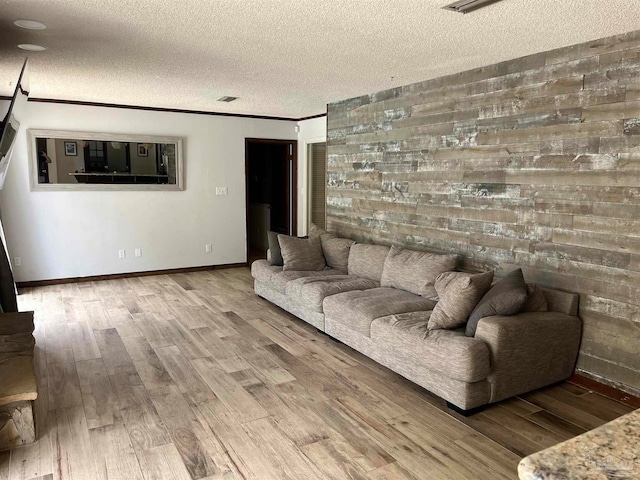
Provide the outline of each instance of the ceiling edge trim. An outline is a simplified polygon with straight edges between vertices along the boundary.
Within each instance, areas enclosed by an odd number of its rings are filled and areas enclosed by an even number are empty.
[[[326,113],[308,117],[296,118],[246,114],[223,112],[204,111],[143,106],[104,103],[69,100],[41,98],[29,98],[29,102],[62,104],[71,105],[88,106],[108,108],[115,108],[137,110],[171,113],[180,113],[201,115],[233,117],[285,121],[294,122],[324,116]],[[6,99],[10,100],[10,98],[0,97],[0,101]]]
[[[311,116],[303,117],[302,117],[296,120],[298,121],[303,121],[312,119],[319,118],[327,116],[327,112]]]

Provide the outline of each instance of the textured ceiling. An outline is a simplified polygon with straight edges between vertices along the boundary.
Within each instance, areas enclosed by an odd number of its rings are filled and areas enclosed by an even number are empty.
[[[49,47],[45,52],[30,54],[32,97],[300,118],[324,112],[329,102],[423,80],[571,44],[640,29],[639,0],[506,0],[466,15],[440,9],[452,0],[135,0],[0,0],[0,95],[9,95],[26,53],[16,48],[18,43],[35,43]],[[30,19],[46,23],[48,30],[28,31],[12,25],[15,19]],[[237,96],[241,99],[228,104],[215,101],[222,95]]]

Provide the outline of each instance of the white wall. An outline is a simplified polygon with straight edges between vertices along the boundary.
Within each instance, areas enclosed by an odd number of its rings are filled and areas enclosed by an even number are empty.
[[[155,144],[152,144],[152,148],[148,148],[148,157],[142,157],[138,155],[137,143],[131,142],[129,147],[130,157],[130,169],[131,173],[142,174],[158,174],[158,169],[156,159],[156,148]]]
[[[295,122],[157,112],[30,102],[20,130],[4,188],[0,194],[4,225],[11,257],[21,256],[22,266],[14,268],[17,282],[244,262],[246,257],[244,154],[246,137],[296,139]],[[173,192],[29,192],[26,128],[179,136],[185,137],[185,190]],[[320,135],[306,122],[301,122],[301,138]],[[215,186],[228,186],[228,196],[215,196]],[[118,249],[126,249],[127,259],[118,259]],[[134,257],[134,248],[143,248],[143,257]],[[205,243],[213,243],[213,253],[205,253]]]
[[[299,129],[298,140],[298,236],[307,235],[308,217],[308,170],[307,145],[311,143],[322,142],[326,141],[326,116],[298,122]]]
[[[56,177],[58,183],[62,183],[77,184],[78,182],[75,176],[69,174],[82,170],[85,166],[84,149],[82,146],[82,139],[53,139],[56,162]],[[65,142],[76,142],[76,156],[66,155],[65,146]],[[49,168],[50,176],[53,169],[51,164]],[[50,178],[52,184],[54,180]]]

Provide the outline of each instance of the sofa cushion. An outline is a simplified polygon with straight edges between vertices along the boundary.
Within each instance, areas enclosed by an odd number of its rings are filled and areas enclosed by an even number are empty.
[[[288,235],[278,235],[278,239],[283,259],[283,270],[288,271],[318,271],[326,269],[326,263],[322,251],[321,242],[319,238],[313,238],[305,239],[287,236]]]
[[[452,329],[465,325],[469,316],[479,301],[491,286],[494,274],[490,272],[475,274],[460,272],[447,272],[439,274],[434,285],[439,299],[428,322],[428,329]]]
[[[323,235],[328,233],[327,231],[319,227],[315,224],[311,223],[309,227],[308,234],[308,238],[318,238],[322,236]]]
[[[381,286],[394,287],[429,298],[437,299],[437,294],[434,286],[436,278],[440,273],[453,270],[456,264],[457,255],[441,255],[432,253],[408,250],[393,245],[385,260],[381,280]]]
[[[380,282],[385,261],[390,249],[388,246],[364,244],[354,244],[350,249],[348,260],[348,274],[357,276]]]
[[[251,266],[251,273],[253,278],[260,281],[265,282],[269,282],[271,278],[274,273],[280,273],[284,270],[282,266],[277,266],[271,265],[268,260],[261,259],[253,262]]]
[[[379,283],[371,280],[359,277],[347,275],[334,275],[330,276],[304,277],[289,282],[286,287],[286,293],[289,299],[310,310],[323,313],[323,300],[328,296],[340,293],[358,290],[364,290],[378,287]]]
[[[486,317],[498,315],[505,316],[513,315],[519,312],[522,306],[527,299],[527,290],[521,269],[516,269],[508,274],[496,283],[482,298],[470,315],[467,323],[466,332],[466,336],[474,336],[479,320]]]
[[[489,349],[483,341],[465,336],[463,330],[427,330],[430,312],[415,312],[388,316],[376,319],[371,326],[371,337],[377,345],[383,345],[393,358],[393,362],[402,365],[405,372],[409,369],[417,372],[426,369],[442,373],[449,377],[466,382],[476,382],[487,378],[491,371]],[[393,369],[394,365],[386,365]]]
[[[327,269],[320,271],[283,271],[272,274],[269,280],[271,288],[282,294],[286,294],[286,287],[289,282],[304,277],[325,277],[335,275],[342,275],[341,272],[331,269]]]
[[[536,284],[527,284],[527,299],[520,309],[520,312],[544,312],[548,311],[548,306],[543,290]]]
[[[280,246],[278,239],[278,232],[268,231],[268,240],[269,252],[268,259],[271,265],[282,266],[283,264],[283,259]]]
[[[341,321],[348,327],[365,336],[370,336],[370,326],[375,318],[395,314],[419,311],[431,311],[437,302],[402,290],[391,288],[381,287],[367,290],[342,293],[326,297],[323,303],[324,314],[336,321]]]
[[[348,270],[348,261],[350,249],[355,242],[352,240],[344,238],[339,238],[331,234],[325,234],[320,236],[323,255],[324,255],[327,265],[331,268],[342,271],[346,274]]]

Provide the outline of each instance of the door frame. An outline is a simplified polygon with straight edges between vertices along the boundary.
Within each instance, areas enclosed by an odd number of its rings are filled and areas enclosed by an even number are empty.
[[[289,149],[287,169],[288,179],[286,192],[287,196],[287,208],[289,211],[289,216],[287,220],[289,234],[293,236],[297,236],[298,210],[298,175],[297,154],[298,140],[275,139],[255,138],[245,137],[245,226],[246,248],[246,256],[248,262],[250,249],[249,238],[249,179],[248,175],[249,167],[249,144],[281,144],[288,145]]]

